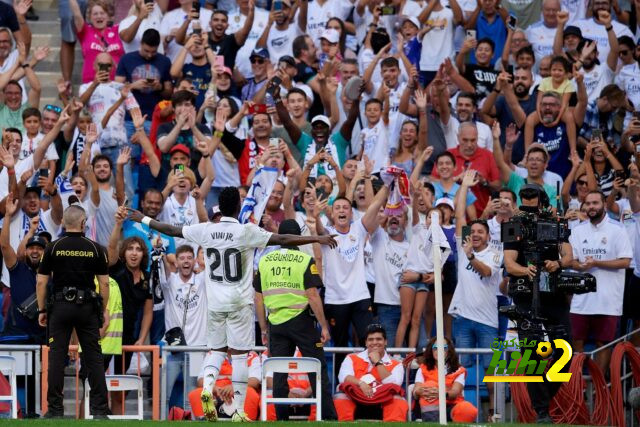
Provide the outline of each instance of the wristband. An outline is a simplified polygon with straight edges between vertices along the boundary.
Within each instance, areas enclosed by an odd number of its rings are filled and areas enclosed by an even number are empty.
[[[50,197],[53,197],[57,195],[58,193],[58,189],[56,189],[58,188],[54,189],[54,191],[50,193]]]
[[[494,92],[499,93],[500,91],[495,85],[494,88],[491,90]]]
[[[38,312],[40,314],[44,314],[48,311],[45,309],[39,309]]]
[[[215,137],[222,138],[223,134],[223,132],[216,130],[215,132],[214,130],[213,136]]]
[[[29,68],[30,66],[30,64],[29,63],[25,63],[20,65],[23,69]]]
[[[203,153],[202,158],[209,158],[210,156],[210,154],[204,155]]]
[[[381,361],[377,361],[379,362],[376,362],[374,366],[376,367],[382,365],[384,366],[384,363]]]
[[[611,26],[605,28],[606,31],[608,32],[612,30],[613,28],[612,24]]]
[[[145,216],[144,216],[141,221],[141,223],[147,225],[149,227],[150,227],[150,223],[152,219],[151,217]]]
[[[14,176],[15,174],[15,169],[13,168],[7,168],[7,174],[10,176]]]
[[[468,260],[471,261],[475,259],[475,254],[472,253],[470,257],[467,257]]]

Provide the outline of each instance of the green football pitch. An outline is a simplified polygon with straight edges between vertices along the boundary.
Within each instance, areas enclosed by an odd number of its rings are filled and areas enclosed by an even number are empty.
[[[4,427],[113,427],[130,427],[135,423],[136,427],[165,427],[176,426],[176,422],[181,425],[196,424],[204,426],[206,422],[186,422],[152,421],[118,420],[85,420],[65,419],[47,420],[49,419],[31,420],[11,420],[1,419],[0,424]],[[299,426],[303,425],[311,427],[330,426],[378,426],[387,425],[395,427],[408,426],[436,426],[439,424],[415,423],[395,423],[369,422],[365,421],[357,422],[321,422],[295,421],[277,422],[277,425],[286,426]],[[502,424],[492,424],[497,427],[519,427],[526,426],[529,424],[501,423]],[[216,425],[232,425],[227,421],[218,421]],[[263,425],[268,423],[254,422],[249,425]],[[486,424],[470,424],[476,426],[489,426]],[[543,424],[536,424],[537,427]],[[270,425],[275,422],[269,422]]]

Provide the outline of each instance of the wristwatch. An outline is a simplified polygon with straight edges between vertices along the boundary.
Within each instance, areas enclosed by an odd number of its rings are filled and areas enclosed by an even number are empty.
[[[475,254],[472,253],[470,257],[469,255],[467,258],[469,261],[473,261],[471,260],[475,259]]]
[[[384,363],[381,361],[377,361],[379,362],[376,362],[374,366],[376,367],[382,365],[384,366]]]

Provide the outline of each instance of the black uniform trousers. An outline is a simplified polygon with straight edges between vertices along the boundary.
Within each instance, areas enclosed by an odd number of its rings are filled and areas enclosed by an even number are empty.
[[[68,350],[68,346],[72,331],[75,328],[82,350],[82,362],[87,368],[90,389],[90,410],[92,415],[108,415],[108,409],[107,390],[101,348],[99,344],[99,316],[94,305],[91,300],[80,305],[73,302],[60,301],[53,303],[48,315],[49,319],[50,353],[48,377],[48,410],[51,415],[62,416],[64,412],[63,401],[63,390],[65,361]]]
[[[569,311],[569,307],[545,304],[540,307],[540,316],[547,320],[542,322],[547,333],[546,339],[540,331],[518,331],[518,338],[521,340],[526,339],[529,341],[534,340],[540,342],[548,340],[554,349],[549,366],[556,362],[562,355],[562,350],[555,350],[553,343],[553,339],[563,339],[571,345],[571,332]],[[542,377],[544,382],[537,382],[527,383],[527,388],[529,393],[533,408],[539,416],[547,415],[549,410],[549,404],[562,384],[558,382],[548,382],[546,377]],[[543,359],[534,351],[530,359],[534,361]],[[570,362],[559,372],[569,372]],[[520,305],[520,307],[530,311],[530,305]],[[565,298],[565,295],[558,295],[558,298]]]
[[[295,352],[295,347],[298,347],[303,357],[310,357],[318,359],[321,363],[322,407],[322,420],[336,420],[337,416],[333,402],[325,356],[315,319],[306,311],[284,323],[276,325],[269,324],[269,352],[271,357],[292,357]],[[287,397],[289,390],[287,379],[287,374],[274,373],[273,386],[273,397]],[[277,420],[287,420],[289,413],[289,405],[276,405]],[[309,378],[314,394],[317,393],[315,374],[309,374]]]

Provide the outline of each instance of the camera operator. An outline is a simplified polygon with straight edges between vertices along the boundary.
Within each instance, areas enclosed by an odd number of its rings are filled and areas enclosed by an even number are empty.
[[[542,250],[540,257],[542,268],[540,272],[539,316],[549,339],[546,339],[541,328],[535,326],[527,331],[518,330],[520,339],[552,342],[555,339],[563,339],[570,343],[569,297],[545,291],[544,285],[549,284],[549,277],[560,272],[563,267],[570,267],[573,256],[570,244],[566,241],[558,241],[557,245],[549,245]],[[512,280],[516,277],[527,277],[534,282],[537,276],[537,266],[525,257],[525,247],[524,240],[519,242],[504,242],[504,265]],[[559,388],[560,383],[551,383],[546,381],[542,383],[527,383],[532,405],[538,416],[537,422],[552,422],[548,412],[549,403]],[[536,184],[525,184],[518,193],[522,202],[520,209],[523,213],[529,213],[540,215],[544,209],[549,209],[549,200],[543,188]],[[513,300],[517,308],[523,312],[528,312],[533,309],[531,295],[513,295]],[[561,356],[561,352],[554,352],[552,357],[554,360]]]

